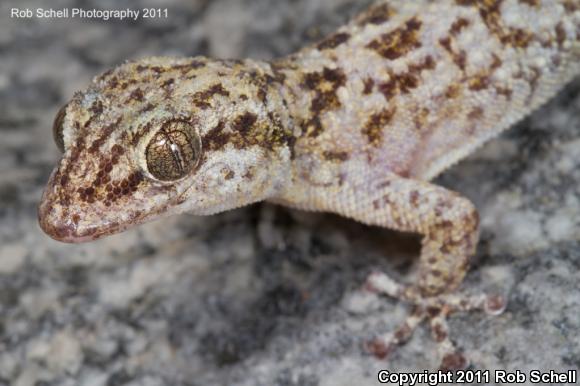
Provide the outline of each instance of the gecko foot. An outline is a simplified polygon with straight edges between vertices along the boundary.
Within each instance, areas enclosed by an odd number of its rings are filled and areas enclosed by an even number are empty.
[[[431,297],[424,297],[413,287],[408,287],[397,283],[384,273],[374,272],[368,277],[365,289],[372,292],[382,294],[408,302],[414,305],[413,311],[396,331],[375,338],[365,344],[365,349],[380,359],[388,357],[397,347],[402,345],[409,340],[417,327],[424,321],[428,322],[430,327],[432,336],[437,344],[438,352],[442,360],[439,370],[454,370],[467,368],[469,362],[451,340],[449,336],[449,329],[446,318],[453,313],[481,310],[490,315],[499,315],[504,311],[506,304],[505,298],[500,295],[489,295],[483,294],[468,296],[454,293]]]

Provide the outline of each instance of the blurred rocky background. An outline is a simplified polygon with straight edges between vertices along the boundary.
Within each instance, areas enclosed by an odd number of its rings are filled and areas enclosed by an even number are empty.
[[[410,308],[405,304],[359,293],[367,273],[379,268],[404,281],[419,253],[418,237],[365,226],[332,215],[304,213],[262,204],[206,218],[185,215],[158,221],[91,244],[68,245],[55,242],[42,233],[36,221],[36,206],[59,152],[52,142],[51,125],[56,112],[76,90],[83,89],[94,76],[128,59],[157,55],[271,58],[286,54],[324,36],[369,4],[371,0],[192,0],[147,1],[0,0],[0,386],[64,385],[85,386],[116,385],[227,385],[270,386],[377,385],[377,370],[435,370],[439,363],[428,330],[422,327],[410,342],[386,360],[378,360],[364,351],[361,342],[396,328]],[[454,339],[472,360],[474,369],[564,370],[580,368],[580,82],[575,81],[546,106],[441,177],[439,182],[470,197],[482,212],[482,238],[477,259],[463,286],[467,292],[488,291],[510,294],[507,312],[496,318],[477,313],[454,316],[450,322]],[[156,7],[167,8],[169,17],[134,21],[71,19],[10,19],[11,7],[109,9]]]

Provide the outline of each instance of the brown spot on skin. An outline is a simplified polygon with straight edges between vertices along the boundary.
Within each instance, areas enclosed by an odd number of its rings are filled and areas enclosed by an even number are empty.
[[[120,116],[116,121],[116,122],[103,128],[100,135],[99,136],[91,145],[88,150],[89,152],[93,154],[97,152],[105,141],[109,138],[111,134],[118,126],[121,120]]]
[[[565,0],[563,5],[564,5],[565,10],[570,13],[574,12],[579,9],[580,9],[580,4],[578,4],[576,0]]]
[[[279,83],[283,83],[286,79],[286,74],[281,71],[287,68],[283,67],[280,63],[271,63],[272,73],[273,71],[274,79]]]
[[[486,89],[489,85],[489,76],[486,74],[483,74],[475,76],[468,81],[469,89],[473,91],[480,91]]]
[[[484,114],[484,110],[480,107],[475,107],[468,113],[467,118],[470,120],[478,120],[482,118]]]
[[[239,132],[243,135],[245,135],[251,130],[257,119],[257,115],[250,112],[246,112],[240,116],[236,117],[233,122],[232,127],[234,130]]]
[[[332,35],[320,43],[318,44],[317,48],[320,50],[333,49],[346,42],[350,39],[350,34],[346,33],[335,33],[337,34]]]
[[[218,150],[223,148],[229,141],[231,136],[229,133],[225,133],[224,130],[225,125],[223,121],[221,121],[205,135],[203,139],[203,146],[210,150]]]
[[[444,94],[446,98],[450,99],[454,99],[458,97],[460,93],[460,86],[456,84],[450,84]]]
[[[536,67],[530,67],[530,73],[525,76],[526,81],[527,80],[531,90],[529,98],[531,98],[535,92],[537,88],[537,84],[540,77],[541,77],[542,73],[540,69]]]
[[[141,102],[142,102],[144,97],[143,91],[139,88],[138,88],[131,92],[131,93],[129,97],[130,100],[135,100]]]
[[[148,104],[139,111],[141,112],[147,112],[152,110],[156,107],[152,104],[150,103]]]
[[[375,83],[373,79],[371,78],[366,78],[363,82],[364,86],[363,93],[365,95],[369,95],[372,91],[374,87]]]
[[[463,29],[469,25],[470,24],[469,20],[466,19],[462,17],[460,17],[454,22],[452,24],[450,28],[449,33],[453,36],[457,36],[461,31]]]
[[[166,88],[170,87],[173,83],[174,85],[175,79],[171,78],[169,79],[168,79],[162,83],[161,87]]]
[[[229,170],[225,173],[227,174],[223,177],[227,180],[231,180],[236,174],[233,170]]]
[[[234,171],[230,170],[229,169],[224,177],[226,180],[230,180],[234,178],[235,174]]]
[[[416,128],[419,132],[423,132],[424,129],[428,128],[427,123],[430,111],[430,110],[424,107],[423,106],[413,118],[414,123]]]
[[[503,63],[499,56],[494,53],[492,55],[492,62],[490,68],[490,72],[492,72],[496,70],[497,68],[501,67]]]
[[[237,149],[241,149],[250,146],[259,146],[268,151],[274,151],[281,146],[287,146],[292,156],[295,140],[291,131],[282,126],[280,120],[275,114],[271,114],[268,118],[259,120],[257,115],[248,111],[234,118],[229,129],[221,122],[207,133],[202,139],[204,149],[212,151],[218,150],[230,144]],[[201,162],[204,162],[207,158],[207,152],[203,152]]]
[[[412,74],[411,73],[407,73],[405,74],[401,74],[398,79],[399,87],[400,91],[403,93],[407,93],[412,89],[416,88],[418,86],[419,82],[418,78]]]
[[[467,60],[467,55],[465,51],[464,50],[460,50],[460,52],[456,53],[453,54],[452,58],[454,63],[460,70],[465,71]]]
[[[387,3],[383,3],[374,5],[369,8],[362,14],[357,18],[357,23],[362,26],[369,24],[378,25],[387,22],[390,18],[392,16],[393,12],[390,7]]]
[[[117,77],[113,77],[108,81],[107,86],[108,88],[112,89],[116,89],[119,83]]]
[[[256,95],[258,99],[264,103],[266,102],[267,98],[267,91],[263,88],[259,88]]]
[[[193,96],[193,102],[198,108],[205,109],[211,107],[211,103],[210,102],[215,95],[220,95],[225,97],[229,97],[230,93],[219,83],[210,86],[207,90],[197,92]]]
[[[390,74],[391,77],[389,81],[382,83],[378,86],[379,90],[384,96],[387,101],[393,97],[398,93],[396,92],[407,93],[412,89],[418,87],[419,83],[419,79],[414,75],[410,73],[404,73],[398,75]]]
[[[96,115],[100,115],[103,111],[103,105],[101,101],[99,100],[98,100],[94,102],[88,110],[94,114]]]
[[[111,75],[114,71],[114,69],[109,69],[107,70],[97,78],[99,82],[104,80]]]
[[[461,71],[465,71],[466,64],[467,60],[467,55],[465,51],[461,49],[458,53],[453,49],[451,44],[452,42],[450,37],[444,37],[439,40],[439,44],[449,53],[455,65],[459,67]]]
[[[538,7],[539,5],[539,0],[519,0],[520,3],[529,5],[531,7]]]
[[[383,189],[390,186],[391,185],[391,181],[387,181],[389,180],[385,181],[384,181],[378,184],[377,185],[377,189]]]
[[[257,90],[256,95],[257,99],[261,101],[266,104],[269,91],[274,83],[278,83],[282,81],[285,77],[285,75],[278,73],[274,76],[270,74],[252,70],[253,71],[242,72],[242,76],[244,77],[255,86]]]
[[[559,22],[556,26],[555,30],[556,36],[556,40],[559,48],[562,49],[563,45],[566,40],[566,32],[562,24],[562,22]]]
[[[323,126],[322,125],[318,116],[315,116],[303,124],[302,129],[303,127],[303,131],[307,137],[314,138],[318,137],[324,130]]]
[[[410,193],[409,202],[411,203],[413,207],[417,207],[419,199],[419,195],[418,191],[414,190]]]
[[[328,161],[343,162],[349,159],[349,154],[346,152],[342,151],[324,151],[323,153],[323,157]]]
[[[205,101],[196,99],[193,102],[195,106],[196,106],[201,109],[206,109],[212,106],[211,105],[211,104]]]
[[[414,64],[409,64],[408,69],[409,67],[409,73],[419,75],[422,71],[431,70],[435,69],[436,65],[435,61],[431,55],[427,55],[421,62]]]
[[[478,6],[480,15],[486,25],[491,32],[499,36],[501,33],[501,15],[500,8],[503,0],[488,0],[484,2],[476,2],[477,6]]]
[[[536,37],[534,33],[522,29],[505,26],[502,21],[501,10],[501,5],[504,0],[487,0],[483,1],[463,0],[456,0],[456,4],[464,6],[475,6],[478,10],[481,18],[491,34],[495,35],[502,44],[519,48],[526,48]],[[534,2],[537,0],[528,0]]]
[[[453,53],[453,51],[451,47],[451,38],[449,37],[444,37],[439,39],[439,44],[447,51],[451,53]]]
[[[418,35],[422,24],[417,18],[411,18],[405,23],[404,27],[399,28],[383,35],[367,44],[366,48],[376,51],[380,55],[387,59],[392,60],[396,59],[404,55],[421,46]]]
[[[389,109],[385,109],[379,112],[372,115],[368,120],[362,130],[361,133],[366,136],[369,144],[375,147],[380,146],[383,138],[384,130],[395,114],[396,108],[392,107],[394,108]]]
[[[111,151],[112,150],[113,155],[122,155],[125,151],[123,147],[117,144],[116,144],[112,147]]]
[[[498,94],[504,96],[508,101],[511,100],[512,95],[513,91],[510,89],[506,87],[504,87],[496,86],[495,89],[497,93]]]
[[[84,148],[85,142],[85,136],[78,136],[72,148],[71,153],[69,161],[66,165],[66,167],[62,170],[61,175],[69,175],[72,168],[76,165],[81,154],[81,149]],[[75,124],[77,131],[78,129],[78,123]]]
[[[510,28],[509,32],[500,37],[500,41],[505,45],[510,45],[516,47],[523,48],[527,48],[531,41],[535,39],[535,34],[518,28]]]
[[[311,111],[316,114],[326,111],[338,108],[342,106],[336,93],[337,90],[346,83],[346,77],[343,71],[339,69],[332,69],[325,67],[322,72],[306,73],[304,79],[304,85],[306,88],[315,92],[311,102]]]
[[[388,81],[390,82],[381,83],[378,87],[380,92],[384,95],[385,99],[389,100],[393,97],[395,96],[397,89],[397,84],[392,81]]]

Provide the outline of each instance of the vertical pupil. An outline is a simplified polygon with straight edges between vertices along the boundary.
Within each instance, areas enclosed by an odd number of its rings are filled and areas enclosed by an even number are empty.
[[[168,143],[175,162],[176,166],[177,167],[179,172],[182,173],[184,169],[184,160],[179,146],[171,141],[171,139],[169,139]]]

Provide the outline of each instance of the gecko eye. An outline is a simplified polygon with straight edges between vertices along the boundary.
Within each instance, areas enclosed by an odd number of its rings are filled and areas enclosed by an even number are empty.
[[[64,154],[65,147],[64,149],[63,126],[66,109],[67,105],[61,107],[56,116],[53,123],[53,138],[55,142],[58,149]]]
[[[197,166],[201,153],[201,139],[192,124],[184,121],[171,121],[164,124],[158,132],[152,138],[146,148],[146,158],[147,168],[150,174],[157,179],[163,181],[174,181],[184,177]]]

